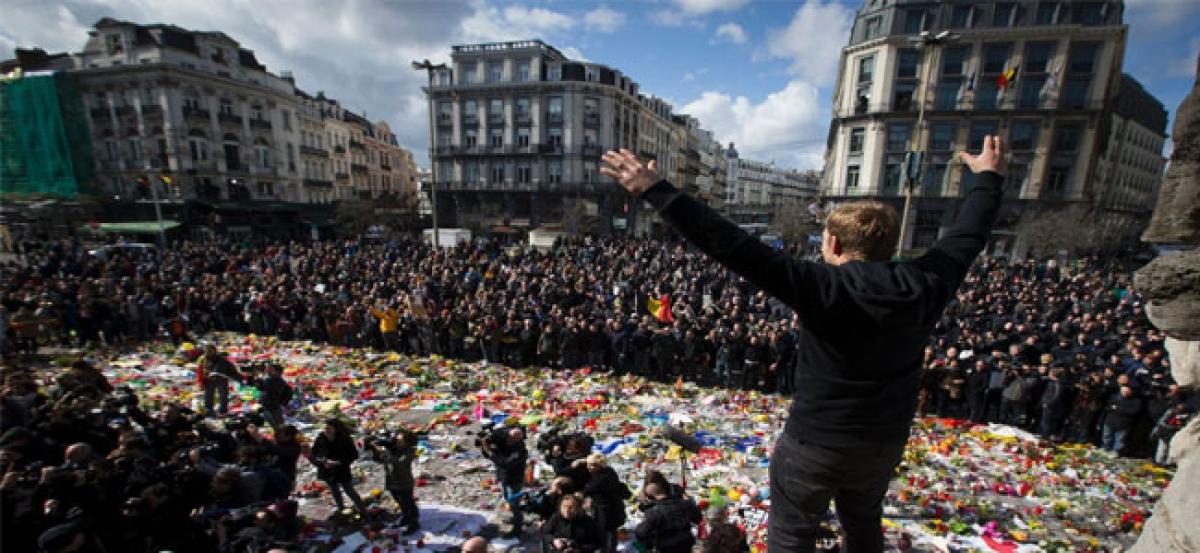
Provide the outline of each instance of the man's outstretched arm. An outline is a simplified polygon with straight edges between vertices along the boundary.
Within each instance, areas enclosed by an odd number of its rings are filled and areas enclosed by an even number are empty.
[[[819,264],[797,260],[784,253],[773,250],[703,203],[678,190],[657,174],[655,160],[644,165],[631,151],[622,150],[605,153],[602,173],[615,179],[630,192],[653,205],[663,219],[670,223],[703,252],[803,314],[805,307],[816,308],[825,303],[830,280],[828,268]]]

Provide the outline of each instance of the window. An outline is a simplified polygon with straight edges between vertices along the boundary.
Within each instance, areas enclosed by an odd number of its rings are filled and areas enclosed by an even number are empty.
[[[517,146],[522,147],[528,147],[530,144],[530,129],[527,127],[522,127],[517,129]]]
[[[192,162],[204,162],[208,161],[207,143],[204,139],[192,138],[189,141],[189,146]]]
[[[1013,121],[1010,131],[1008,147],[1014,151],[1028,151],[1033,150],[1036,144],[1039,123],[1037,121],[1025,120]]]
[[[913,49],[899,50],[899,52],[896,77],[900,79],[916,78],[920,64],[920,51]]]
[[[946,177],[947,163],[934,163],[924,175],[923,190],[923,195],[930,196],[938,196],[942,194],[944,181]]]
[[[463,120],[464,124],[473,125],[477,123],[478,119],[478,103],[474,100],[465,100],[463,106]]]
[[[984,47],[983,74],[993,74],[993,75],[1002,73],[1006,68],[1011,48],[1010,44],[989,44]]]
[[[548,128],[548,139],[547,143],[551,146],[559,149],[562,145],[562,128]]]
[[[462,63],[460,66],[460,82],[463,84],[473,84],[476,80],[476,63]]]
[[[887,152],[905,151],[908,147],[912,129],[912,124],[908,123],[894,123],[887,126]]]
[[[499,62],[492,62],[488,64],[488,83],[497,83],[502,81],[503,71],[503,65]]]
[[[969,133],[967,151],[978,151],[982,149],[984,138],[988,135],[994,135],[997,133],[998,123],[994,121],[978,121],[971,124]]]
[[[1036,18],[1036,24],[1041,25],[1052,25],[1057,23],[1058,19],[1058,12],[1059,6],[1058,2],[1053,1],[1049,2],[1039,2],[1037,7]]]
[[[453,106],[451,102],[439,102],[438,107],[438,118],[440,122],[450,123],[453,112]]]
[[[1068,73],[1073,74],[1092,74],[1094,69],[1095,60],[1100,47],[1100,43],[1090,42],[1084,43],[1076,43],[1071,45],[1068,58]]]
[[[910,9],[905,11],[905,23],[904,32],[907,34],[918,34],[926,28],[925,24],[926,10]]]
[[[1103,2],[1077,2],[1072,5],[1073,11],[1073,22],[1078,24],[1087,25],[1099,25],[1104,22],[1105,8]]]
[[[527,82],[531,80],[530,62],[526,61],[518,63],[517,70],[517,78],[518,82]]]
[[[285,130],[291,130],[291,122],[290,111],[282,110],[281,112],[283,124]]]
[[[219,108],[219,113],[223,115],[233,115],[233,106],[232,101],[226,98],[221,98]]]
[[[583,143],[586,146],[597,146],[597,130],[588,128],[584,130],[584,134]]]
[[[559,160],[549,160],[547,167],[547,180],[552,183],[558,183],[562,181],[562,162]]]
[[[588,183],[596,182],[597,171],[595,162],[585,161],[583,164],[583,182]]]
[[[477,133],[477,129],[469,129],[464,132],[464,147],[471,148],[476,146],[478,141]]]
[[[122,36],[118,34],[112,34],[110,35],[106,35],[107,43],[107,53],[110,55],[120,54],[124,52]]]
[[[286,147],[287,152],[288,166],[290,171],[295,171],[295,152],[292,144],[288,143]]]
[[[849,153],[854,154],[861,153],[863,149],[865,129],[860,127],[850,129],[849,146]]]
[[[930,150],[935,151],[949,151],[953,149],[954,142],[958,127],[957,123],[953,123],[942,122],[931,124]]]
[[[998,2],[993,13],[992,26],[997,27],[1009,27],[1013,26],[1016,12],[1016,5],[1012,2]]]
[[[1066,163],[1057,162],[1049,168],[1046,182],[1042,192],[1042,198],[1059,199],[1064,198],[1069,180],[1071,165]]]
[[[490,99],[488,109],[489,123],[502,123],[504,118],[503,107],[503,101],[500,99]]]
[[[960,76],[965,73],[966,63],[968,53],[968,49],[963,47],[958,47],[954,48],[948,48],[943,50],[942,68],[941,74],[949,76]]]
[[[865,25],[865,33],[864,40],[869,40],[875,38],[880,35],[881,18],[877,16],[866,20]]]
[[[1071,77],[1066,80],[1060,102],[1060,107],[1068,109],[1083,109],[1087,106],[1089,89],[1091,84],[1091,77],[1083,76],[1085,77]]]
[[[1037,108],[1041,106],[1042,101],[1041,96],[1041,92],[1047,80],[1046,76],[1026,76],[1021,84],[1020,95],[1018,99],[1018,107],[1023,108]]]
[[[886,164],[881,185],[883,193],[888,194],[898,193],[899,189],[901,172],[901,163],[890,162]]]
[[[975,91],[975,100],[977,109],[994,109],[998,108],[999,92],[998,84],[995,79],[985,77],[980,80],[977,85]]]
[[[526,118],[530,116],[531,110],[531,100],[527,97],[516,98],[514,109],[517,117],[520,118]]]
[[[257,159],[261,168],[266,169],[271,169],[271,162],[270,149],[265,146],[259,146],[256,150]]]
[[[1053,55],[1054,43],[1031,43],[1026,46],[1024,69],[1025,73],[1045,73],[1048,69],[1050,59]]]
[[[269,197],[274,195],[274,188],[273,183],[269,182],[259,181],[258,183],[259,195],[265,197]]]
[[[130,161],[136,162],[140,162],[142,158],[142,147],[140,139],[135,138],[129,139]]]
[[[498,148],[503,146],[503,129],[490,129],[490,145],[494,148]]]
[[[505,168],[503,163],[496,163],[491,166],[491,183],[500,183],[504,182],[505,178]]]
[[[523,184],[529,184],[532,179],[532,172],[530,164],[527,162],[522,162],[517,167],[517,182]]]
[[[586,66],[585,71],[585,80],[589,82],[595,82],[599,80],[599,73],[597,69],[590,66]]]
[[[858,84],[864,84],[872,82],[873,77],[874,55],[870,56],[866,56],[859,59],[858,70]]]
[[[916,82],[909,82],[905,83],[898,83],[894,85],[892,110],[896,111],[907,111],[911,110],[915,107],[914,98],[916,86]]]
[[[851,165],[847,167],[846,182],[846,191],[848,192],[857,190],[859,185],[860,171],[860,167],[857,165]]]
[[[548,119],[553,122],[556,121],[562,121],[563,115],[563,98],[555,96],[547,98],[547,111]]]
[[[550,65],[547,69],[547,80],[553,81],[557,81],[561,80],[561,65]]]
[[[957,109],[959,95],[962,85],[962,78],[946,78],[937,84],[935,104],[935,108],[939,110],[953,110]]]
[[[142,100],[143,106],[148,105],[156,105],[158,102],[158,96],[157,89],[152,86],[143,87],[143,96]]]
[[[1079,126],[1075,124],[1061,125],[1056,129],[1054,143],[1054,150],[1057,152],[1076,152],[1079,146],[1079,139],[1081,130]]]
[[[973,16],[973,6],[967,5],[957,5],[953,7],[951,17],[951,28],[971,28]]]
[[[584,103],[584,114],[594,114],[598,112],[598,100],[593,97],[586,97]]]

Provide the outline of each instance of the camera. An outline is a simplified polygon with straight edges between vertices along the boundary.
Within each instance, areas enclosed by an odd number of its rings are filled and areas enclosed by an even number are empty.
[[[476,432],[474,439],[474,445],[481,448],[485,447],[492,448],[504,442],[504,440],[500,430],[496,427],[495,423],[489,422],[483,424],[481,429]]]
[[[394,433],[386,431],[379,431],[368,436],[364,441],[366,446],[373,447],[380,447],[389,449],[393,446],[396,436]]]
[[[594,437],[584,432],[579,431],[571,432],[565,432],[565,428],[560,426],[554,426],[539,435],[535,447],[547,457],[554,456],[554,447],[558,447],[560,455],[567,450],[567,445],[574,441],[578,443],[580,452],[585,454],[591,451],[595,442]]]

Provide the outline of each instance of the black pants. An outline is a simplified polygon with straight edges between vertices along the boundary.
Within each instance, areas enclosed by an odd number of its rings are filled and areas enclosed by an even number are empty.
[[[419,509],[414,496],[414,488],[408,488],[406,489],[389,487],[388,490],[399,505],[401,512],[400,525],[415,527],[419,526]]]
[[[851,447],[829,447],[800,443],[785,434],[779,440],[771,457],[768,552],[814,552],[820,522],[825,518],[831,498],[835,501],[837,517],[842,528],[845,553],[881,552],[883,548],[881,521],[882,502],[895,468],[901,460],[905,443]]]

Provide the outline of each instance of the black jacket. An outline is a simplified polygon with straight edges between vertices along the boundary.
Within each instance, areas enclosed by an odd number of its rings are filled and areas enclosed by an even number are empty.
[[[272,376],[268,376],[255,381],[254,385],[260,392],[260,403],[263,408],[268,410],[283,407],[290,401],[293,395],[293,391],[283,378]]]
[[[612,468],[607,467],[601,470],[594,472],[583,490],[584,495],[591,499],[597,520],[601,523],[603,531],[613,531],[620,527],[626,519],[624,501],[633,495]]]
[[[352,439],[348,436],[339,436],[337,440],[329,440],[323,432],[315,440],[311,452],[312,461],[317,467],[317,475],[319,479],[340,482],[348,482],[352,480],[350,468],[351,463],[359,458],[358,451]],[[337,461],[341,463],[333,468],[326,468],[325,461]]]
[[[569,551],[581,553],[589,553],[600,550],[603,540],[603,535],[593,519],[585,514],[580,514],[574,519],[564,519],[560,514],[556,513],[540,528],[543,535],[543,551]],[[571,544],[567,549],[555,549],[553,543],[557,539],[570,540]]]
[[[691,530],[694,523],[698,523],[702,516],[696,504],[691,500],[674,497],[669,497],[656,503],[647,511],[643,520],[635,529],[635,534],[639,542],[644,544],[652,551],[663,553],[690,553],[695,543]]]
[[[851,262],[836,266],[799,260],[770,248],[704,204],[661,181],[645,193],[643,198],[697,247],[791,307],[802,321],[798,358],[797,389],[785,431],[800,442],[824,445],[874,445],[906,441],[916,406],[922,355],[932,330],[974,260],[986,244],[1002,200],[1002,176],[989,172],[977,176],[976,184],[962,204],[956,224],[921,257],[907,262]]]
[[[525,470],[528,457],[528,452],[523,442],[513,446],[505,443],[500,445],[487,456],[495,465],[497,477],[501,483],[512,486],[523,484],[525,479]]]
[[[1115,430],[1129,430],[1133,425],[1135,419],[1141,411],[1142,407],[1142,400],[1136,396],[1124,397],[1119,394],[1111,400],[1106,414],[1105,425]]]

